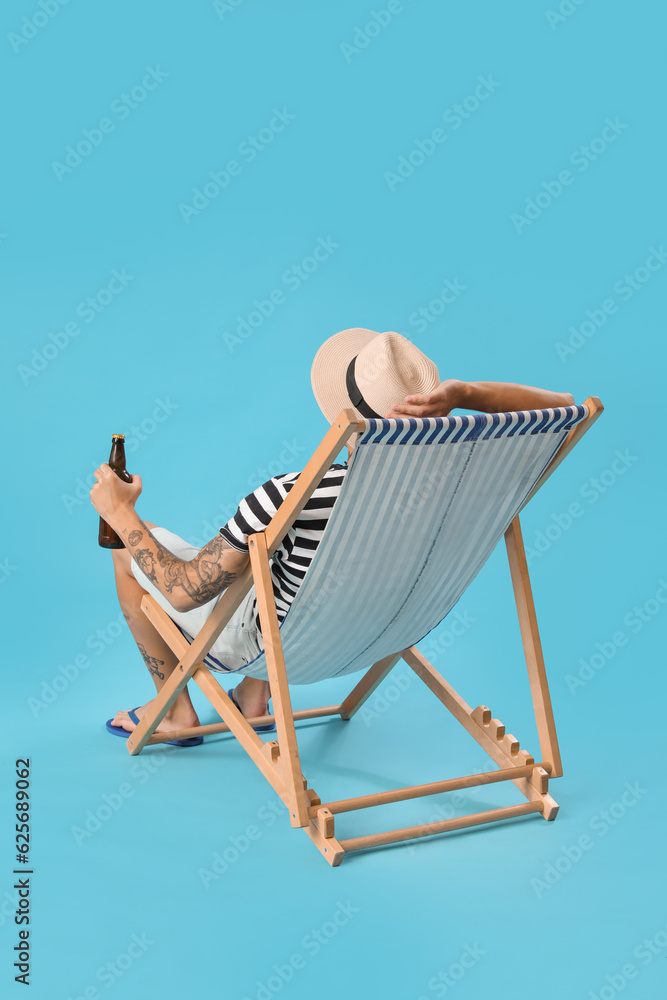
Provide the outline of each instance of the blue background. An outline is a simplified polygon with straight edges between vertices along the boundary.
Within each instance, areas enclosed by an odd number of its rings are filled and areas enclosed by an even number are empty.
[[[31,757],[33,818],[32,997],[211,995],[244,998],[383,995],[390,998],[576,996],[661,998],[667,946],[662,834],[664,603],[662,420],[665,204],[662,112],[664,16],[653,3],[546,3],[430,2],[363,2],[95,3],[8,0],[2,12],[5,155],[0,237],[5,368],[2,602],[6,624],[5,685],[9,690],[2,768],[1,978],[14,996],[13,791],[15,757]],[[325,337],[350,326],[402,331],[437,362],[442,377],[518,381],[603,399],[606,412],[522,517],[566,771],[552,789],[562,809],[556,823],[528,820],[352,856],[334,871],[273,806],[275,795],[229,737],[212,739],[199,750],[150,750],[136,759],[104,731],[105,719],[150,697],[151,684],[117,609],[109,556],[96,545],[97,518],[87,499],[92,470],[107,457],[111,432],[128,434],[128,467],[144,477],[140,515],[203,544],[263,475],[300,468],[327,428],[309,389],[311,358]],[[328,721],[300,727],[303,770],[324,800],[487,769],[485,757],[403,665],[349,725]],[[486,703],[534,754],[537,746],[506,559],[500,547],[458,606],[475,622],[452,643],[447,620],[422,646],[471,704]],[[426,799],[340,817],[339,837],[397,827],[519,800],[500,784],[455,798]],[[340,700],[352,684],[343,680],[292,689],[297,708]],[[240,167],[196,214],[183,209],[231,159]],[[238,326],[278,288],[284,296],[254,328]],[[331,247],[327,258],[295,280],[320,238]],[[475,93],[481,77],[494,82],[461,118],[453,108]],[[97,830],[81,838],[86,818],[110,801]],[[446,280],[466,287],[445,307],[439,297]],[[269,139],[251,161],[244,142],[258,133]],[[129,276],[112,297],[105,292],[114,270]],[[204,885],[218,852],[228,868]],[[75,154],[86,129],[99,141]]]

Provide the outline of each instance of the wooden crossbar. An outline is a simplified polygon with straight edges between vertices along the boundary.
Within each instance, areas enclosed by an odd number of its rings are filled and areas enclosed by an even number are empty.
[[[550,772],[551,764],[540,762],[488,772],[479,773],[450,779],[359,796],[352,798],[325,803],[309,809],[311,816],[315,816],[318,809],[325,808],[335,814],[422,797],[473,787],[500,782],[530,775],[538,767]]]
[[[447,832],[514,818],[531,813],[542,812],[543,806],[538,802],[527,802],[516,805],[499,808],[442,821],[418,825],[386,832],[341,840],[339,845],[345,853],[383,846],[394,843],[421,838]]]
[[[194,727],[155,734],[148,740],[147,745],[168,742],[175,739],[179,740],[186,739],[196,736],[204,736],[230,732],[230,727],[225,723],[220,722]],[[328,717],[340,715],[341,705],[331,705],[316,708],[293,711],[292,715],[295,721],[303,721],[323,717]],[[275,722],[275,715],[266,715],[247,719],[248,723],[253,727],[259,725],[263,726]]]

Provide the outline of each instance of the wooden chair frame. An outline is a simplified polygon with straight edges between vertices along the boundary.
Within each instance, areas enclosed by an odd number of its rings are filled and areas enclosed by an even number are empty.
[[[141,608],[180,661],[155,699],[153,711],[146,714],[127,740],[129,753],[136,756],[145,746],[200,735],[231,731],[287,807],[292,827],[302,827],[329,864],[335,867],[350,852],[535,813],[553,821],[559,808],[548,792],[548,779],[562,775],[562,766],[518,514],[507,529],[505,539],[537,727],[541,759],[537,763],[483,704],[473,710],[413,645],[373,664],[341,704],[293,712],[268,562],[325,473],[351,435],[364,429],[351,410],[344,410],[334,422],[265,531],[249,536],[250,563],[242,575],[226,590],[202,629],[190,645],[161,607],[147,594]],[[500,769],[466,776],[323,803],[302,775],[294,722],[331,715],[349,720],[402,658],[488,754]],[[257,598],[275,715],[246,720],[202,661],[254,582]],[[527,802],[441,821],[338,841],[335,835],[335,814],[343,812],[511,779]],[[190,678],[194,680],[224,721],[218,723],[157,735],[154,731]],[[528,502],[604,410],[599,398],[587,398],[588,416],[573,427],[523,505]],[[277,741],[264,742],[250,725],[276,720]]]

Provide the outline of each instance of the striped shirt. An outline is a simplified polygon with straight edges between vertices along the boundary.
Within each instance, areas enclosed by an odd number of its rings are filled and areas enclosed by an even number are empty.
[[[282,622],[305,576],[320,542],[341,489],[347,469],[345,465],[335,464],[330,467],[281,542],[271,561],[271,572],[278,619]],[[264,530],[300,476],[300,472],[274,476],[240,502],[237,512],[220,531],[225,542],[238,551],[248,553],[248,535]],[[261,635],[256,598],[253,605],[254,620]]]

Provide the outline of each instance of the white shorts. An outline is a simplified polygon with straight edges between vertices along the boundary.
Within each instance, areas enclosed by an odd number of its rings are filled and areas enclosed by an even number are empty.
[[[264,650],[261,635],[257,630],[254,619],[253,607],[255,591],[253,586],[215,642],[204,662],[213,670],[228,672],[241,671]],[[201,606],[187,612],[177,611],[160,592],[132,558],[131,567],[133,574],[139,583],[156,601],[175,623],[188,641],[192,641],[207,620],[222,595]],[[156,539],[177,557],[184,560],[192,560],[200,550],[166,528],[157,527],[150,530]]]

